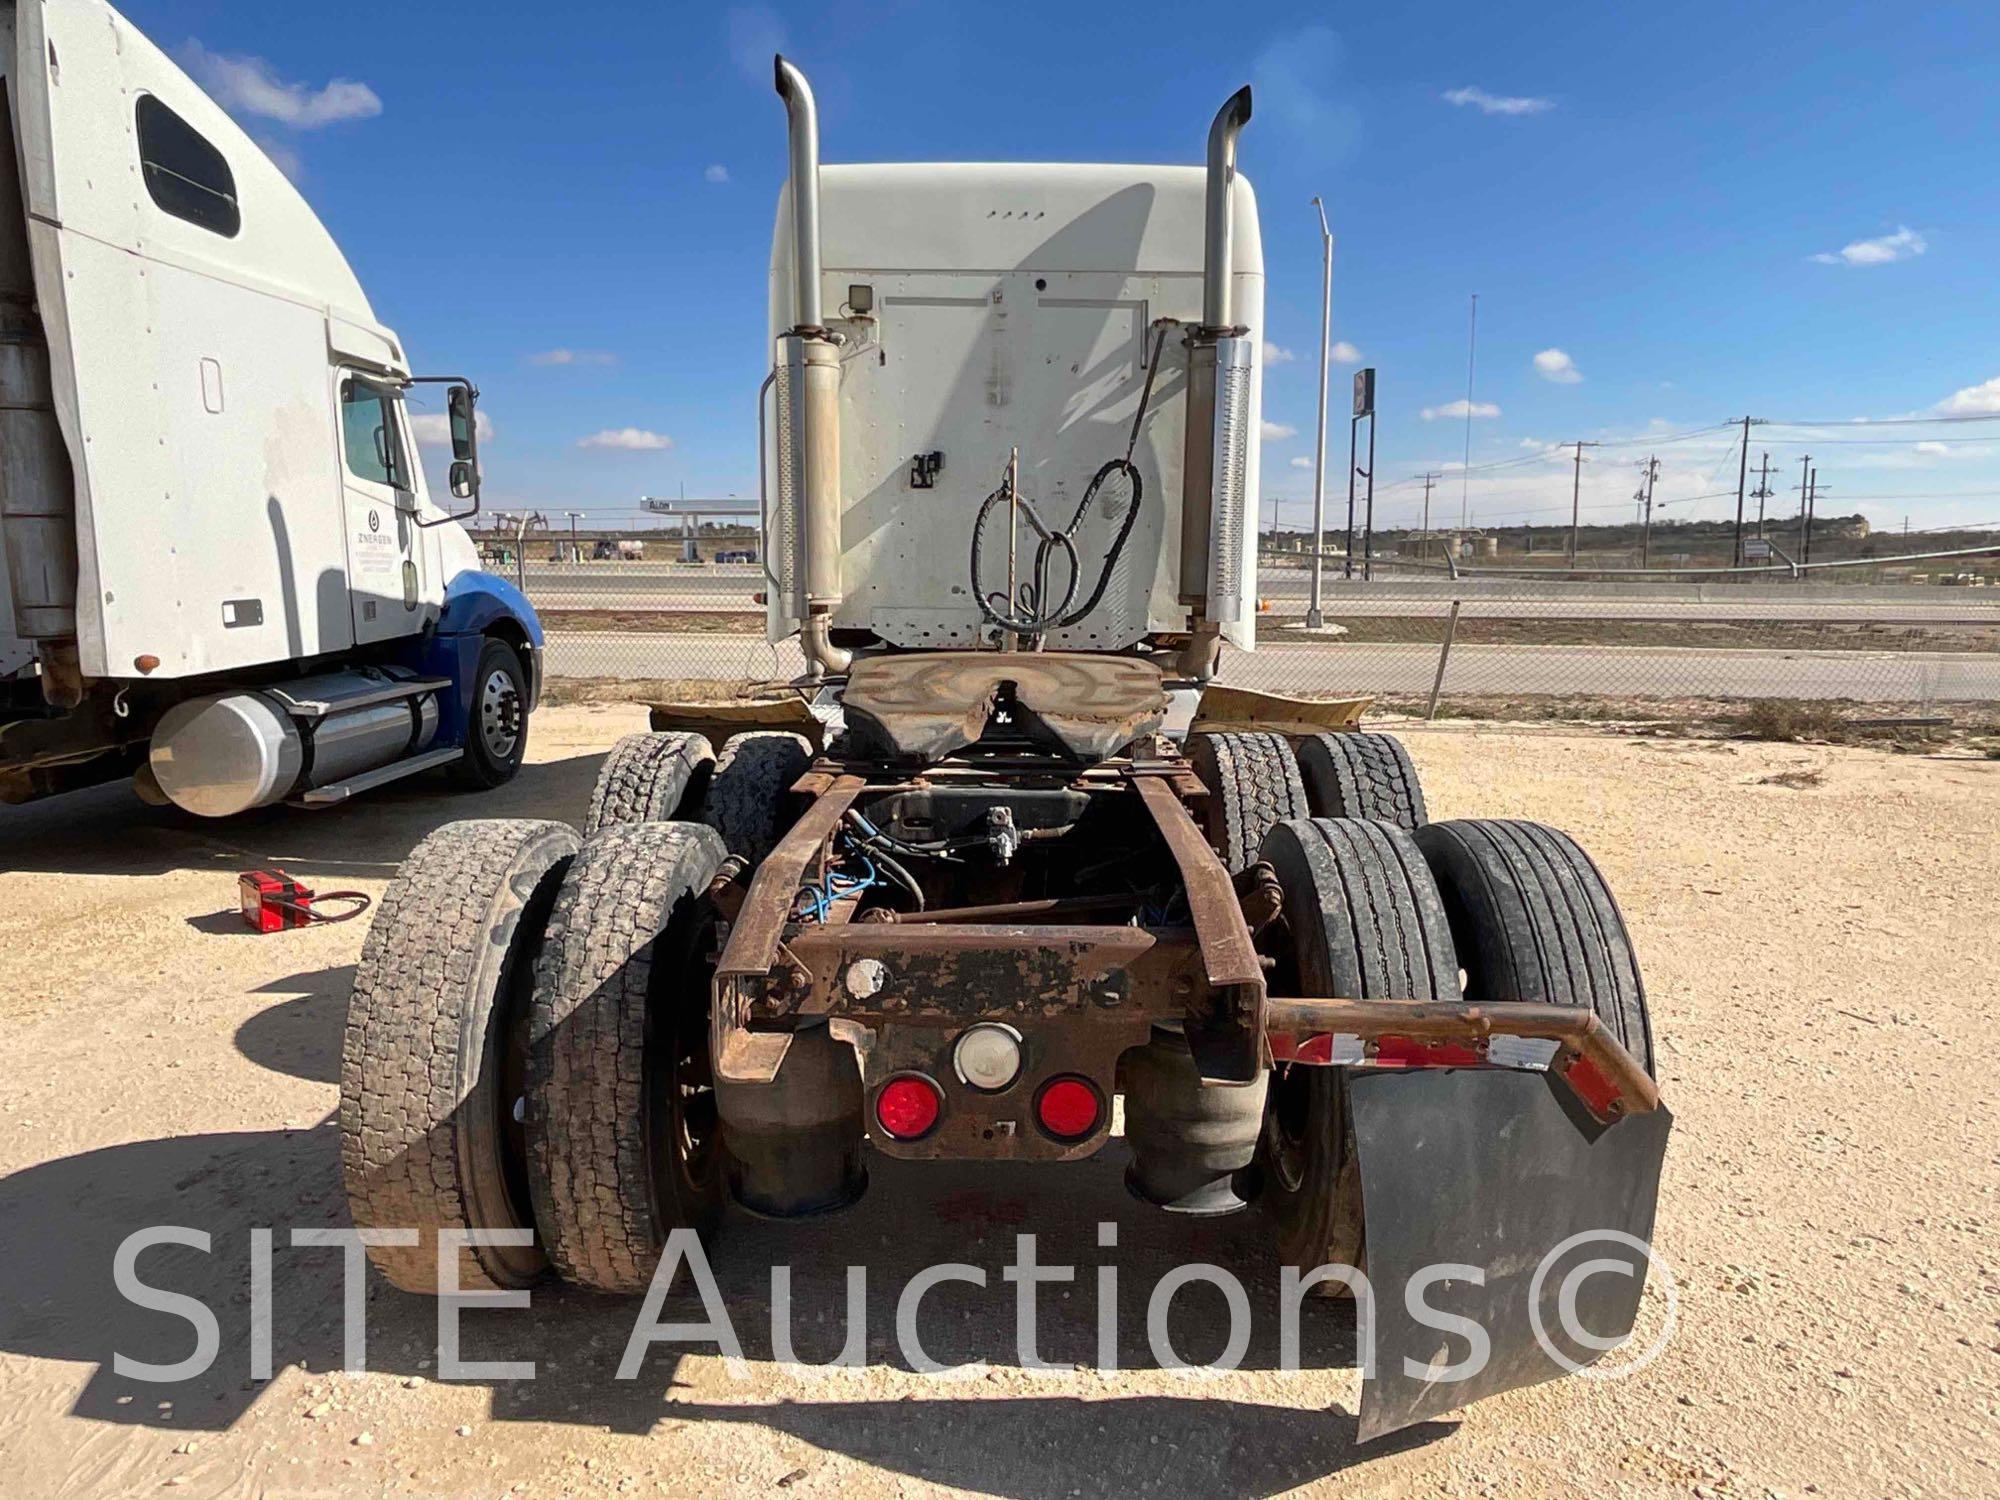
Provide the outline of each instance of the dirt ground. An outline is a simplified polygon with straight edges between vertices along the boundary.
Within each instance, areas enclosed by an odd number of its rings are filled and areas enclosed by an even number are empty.
[[[439,821],[473,815],[581,817],[604,750],[643,718],[635,709],[576,705],[537,717],[530,766],[502,793],[465,800],[427,783],[317,814],[280,810],[230,824],[199,824],[110,788],[0,814],[0,1486],[9,1495],[723,1494],[1274,1494],[1300,1487],[1355,1496],[2000,1495],[2000,982],[2000,762],[1821,747],[1648,740],[1462,725],[1410,734],[1435,815],[1535,816],[1569,827],[1597,856],[1623,901],[1651,984],[1664,1090],[1676,1114],[1656,1242],[1679,1276],[1678,1321],[1662,1357],[1629,1380],[1572,1380],[1504,1397],[1373,1445],[1356,1445],[1352,1318],[1331,1301],[1307,1310],[1304,1373],[1277,1369],[1272,1270],[1257,1216],[1189,1223],[1141,1208],[1122,1188],[1123,1145],[1077,1167],[957,1169],[875,1160],[870,1193],[855,1211],[799,1227],[732,1220],[716,1261],[748,1367],[738,1379],[716,1355],[657,1349],[634,1380],[613,1379],[637,1306],[543,1285],[527,1311],[468,1311],[464,1356],[536,1360],[535,1381],[438,1381],[435,1307],[367,1280],[368,1374],[342,1374],[340,1254],[286,1246],[290,1228],[344,1224],[333,1116],[345,1000],[365,923],[257,937],[235,915],[235,873],[278,862],[313,885],[381,891],[401,855]],[[1158,1369],[1144,1333],[1146,1295],[1165,1268],[1191,1259],[1237,1266],[1251,1287],[1257,1329],[1238,1373],[1199,1379]],[[1041,1233],[1040,1259],[1079,1267],[1075,1286],[1043,1290],[1042,1357],[1073,1366],[1095,1350],[1097,1220],[1120,1225],[1120,1372],[1029,1373],[1014,1367],[1014,1288],[998,1280],[1019,1229]],[[221,1353],[207,1373],[172,1386],[119,1375],[113,1358],[178,1361],[194,1342],[182,1318],[127,1305],[114,1290],[113,1254],[128,1232],[155,1223],[207,1231],[213,1249],[152,1248],[139,1264],[147,1283],[203,1297],[221,1317]],[[781,1368],[771,1353],[769,1267],[792,1262],[799,1358],[826,1360],[843,1342],[842,1266],[864,1264],[870,1370],[812,1381]],[[924,1303],[931,1356],[993,1361],[987,1373],[947,1384],[904,1368],[891,1338],[898,1293],[920,1267],[956,1259],[988,1268],[989,1288],[942,1287]],[[275,1226],[274,1380],[249,1378],[250,1229]],[[1221,1346],[1220,1302],[1192,1291],[1173,1324],[1184,1357],[1210,1359]]]

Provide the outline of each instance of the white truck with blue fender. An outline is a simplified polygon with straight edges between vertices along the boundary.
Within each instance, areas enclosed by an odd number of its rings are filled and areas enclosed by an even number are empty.
[[[103,0],[0,0],[4,149],[0,149],[0,748],[0,801],[18,802],[131,774],[142,795],[213,817],[280,802],[326,806],[385,782],[445,765],[472,787],[496,787],[519,768],[541,674],[542,632],[530,604],[510,583],[484,572],[460,522],[478,510],[477,391],[465,378],[415,376],[399,337],[381,324],[336,243],[280,168],[179,68]],[[407,405],[434,392],[451,446],[449,511],[429,496]]]

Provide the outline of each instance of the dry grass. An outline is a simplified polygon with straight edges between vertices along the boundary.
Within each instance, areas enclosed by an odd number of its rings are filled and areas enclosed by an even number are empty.
[[[1800,768],[1778,772],[1759,778],[1756,784],[1774,786],[1795,790],[1805,790],[1819,787],[1825,780],[1824,768]]]

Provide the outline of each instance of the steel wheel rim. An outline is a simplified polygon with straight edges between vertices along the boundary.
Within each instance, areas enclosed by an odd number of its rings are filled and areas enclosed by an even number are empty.
[[[511,758],[519,742],[519,694],[511,677],[504,669],[496,669],[488,674],[481,686],[478,707],[478,727],[482,746],[494,760],[504,762]]]
[[[1303,1187],[1312,1126],[1311,1070],[1304,1068],[1281,1068],[1272,1080],[1266,1111],[1268,1163],[1276,1184],[1286,1193],[1297,1193]]]

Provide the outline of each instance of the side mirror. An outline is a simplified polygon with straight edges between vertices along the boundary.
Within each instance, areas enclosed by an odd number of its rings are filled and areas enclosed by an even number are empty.
[[[462,522],[478,514],[480,502],[480,477],[477,450],[476,406],[478,391],[468,379],[455,376],[416,376],[409,379],[409,385],[442,384],[447,387],[448,427],[452,450],[447,482],[453,499],[469,503],[469,508],[450,516],[417,523],[421,525],[439,525],[448,520]]]
[[[476,461],[476,430],[475,411],[476,393],[469,385],[455,384],[449,388],[447,397],[451,440],[454,460],[470,463]]]

